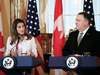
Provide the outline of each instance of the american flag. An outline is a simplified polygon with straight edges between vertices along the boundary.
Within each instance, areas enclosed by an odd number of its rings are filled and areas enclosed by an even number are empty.
[[[29,0],[28,8],[27,15],[27,19],[26,24],[28,29],[28,33],[34,37],[35,37],[35,39],[37,46],[38,57],[36,57],[44,61],[43,54],[42,44],[40,34],[39,21],[37,9],[36,2],[36,0]],[[44,74],[44,63],[40,66],[35,68],[35,72],[34,70],[35,74],[33,75],[37,75]]]
[[[28,33],[33,36],[35,37],[39,35],[40,33],[39,22],[37,9],[36,2],[36,0],[29,0],[28,8],[27,17],[27,23],[26,24],[28,28]]]
[[[91,0],[84,0],[84,4],[83,9],[84,7],[83,11],[88,13],[88,15],[89,13],[91,17],[91,21],[90,25],[94,30],[95,28],[95,22],[94,18],[93,5],[93,1]]]

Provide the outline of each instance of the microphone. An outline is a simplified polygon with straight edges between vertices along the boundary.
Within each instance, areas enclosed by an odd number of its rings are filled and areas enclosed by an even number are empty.
[[[16,45],[14,46],[13,47],[10,51],[10,56],[12,56],[11,52],[13,48],[17,46],[19,42],[20,37],[18,37],[18,41]]]

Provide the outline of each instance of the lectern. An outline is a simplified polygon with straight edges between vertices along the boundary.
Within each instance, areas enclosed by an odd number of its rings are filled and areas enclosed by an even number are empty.
[[[95,56],[85,57],[87,56],[83,57],[85,56],[81,57],[79,57],[80,61],[80,66],[74,71],[97,71],[98,70],[99,72],[100,64],[100,58],[99,58]],[[68,70],[69,70],[65,65],[65,58],[67,57],[63,56],[65,57],[50,57],[49,60],[49,65],[48,65],[50,69],[63,69],[67,71]],[[81,75],[82,75],[82,74],[81,73]],[[96,74],[95,73],[95,75],[96,75]]]
[[[37,58],[30,56],[26,56],[28,57],[25,56],[21,57],[15,57],[17,61],[17,64],[14,69],[10,70],[9,71],[4,69],[0,63],[0,70],[2,70],[4,72],[8,75],[21,75],[21,74],[24,69],[29,69],[39,66],[43,63],[43,61]],[[0,57],[0,61],[2,64],[2,59],[5,57]]]

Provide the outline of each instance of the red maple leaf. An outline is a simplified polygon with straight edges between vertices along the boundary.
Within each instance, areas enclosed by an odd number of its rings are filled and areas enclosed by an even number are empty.
[[[58,31],[58,27],[57,26],[53,34],[53,46],[54,56],[62,56],[62,50],[65,44],[65,40],[64,36],[61,38],[60,38],[62,31]]]

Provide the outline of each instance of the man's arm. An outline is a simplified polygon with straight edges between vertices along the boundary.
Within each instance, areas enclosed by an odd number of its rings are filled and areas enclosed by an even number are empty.
[[[62,54],[63,56],[67,56],[70,55],[69,48],[69,38],[66,42],[66,43],[63,49],[62,50]]]
[[[95,45],[94,43],[95,48],[93,52],[92,51],[91,56],[98,56],[100,59],[100,32],[99,35],[95,40]]]

